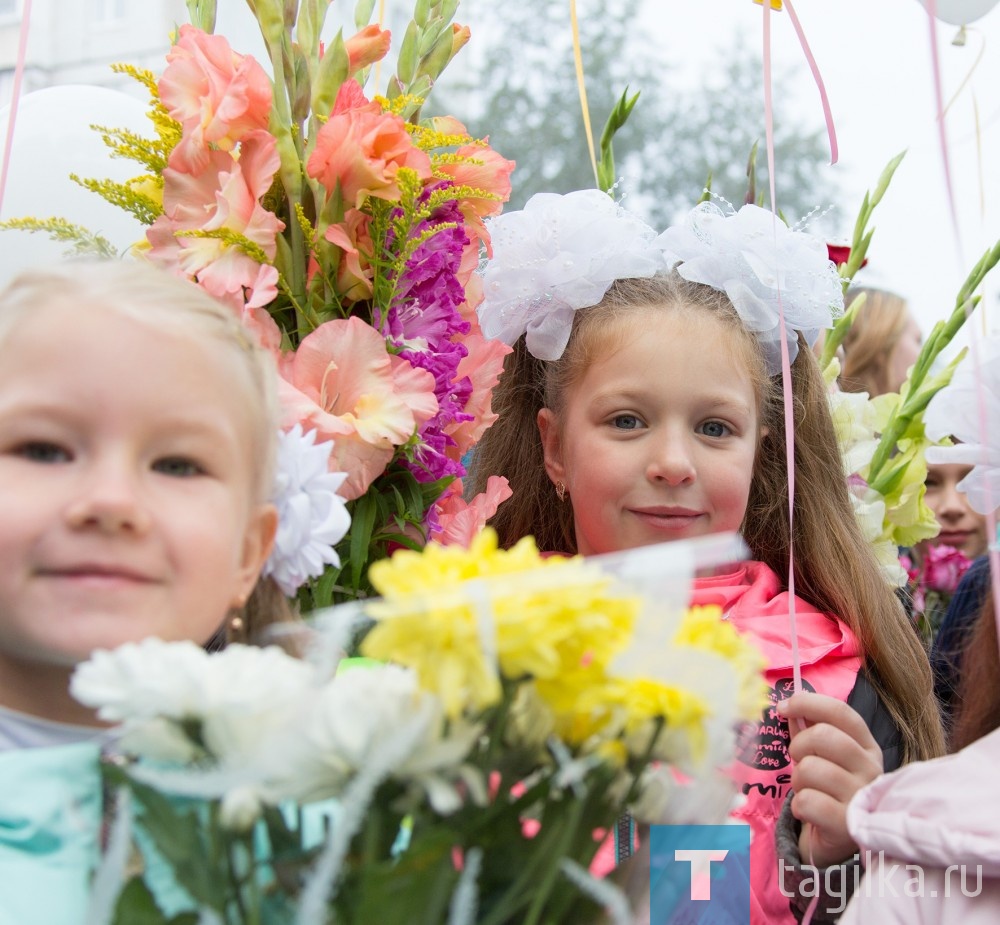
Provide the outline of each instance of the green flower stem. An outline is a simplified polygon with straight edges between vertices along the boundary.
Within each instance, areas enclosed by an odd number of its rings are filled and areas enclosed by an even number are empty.
[[[564,823],[550,855],[551,861],[537,891],[524,921],[524,925],[537,925],[557,879],[561,873],[559,865],[562,858],[568,854],[580,826],[587,800],[576,798],[568,818]]]
[[[532,896],[530,885],[537,872],[537,864],[533,863],[536,859],[552,859],[533,902],[527,918],[520,920],[523,925],[537,922],[541,909],[538,905],[541,899],[542,907],[559,873],[558,864],[570,846],[583,814],[586,801],[576,799],[568,817],[560,820],[560,824],[543,825],[542,831],[535,840],[537,846],[533,856],[528,859],[518,877],[506,890],[501,900],[479,919],[476,925],[502,925],[528,904]]]
[[[306,290],[305,282],[306,266],[304,239],[296,218],[295,204],[300,202],[302,193],[302,153],[299,148],[302,127],[294,122],[292,110],[295,88],[286,81],[286,66],[294,74],[294,66],[291,60],[291,40],[283,23],[279,29],[276,22],[267,24],[260,18],[261,29],[272,65],[273,95],[269,129],[276,140],[280,161],[279,175],[288,203],[288,229],[291,254],[288,267],[281,268],[294,297],[293,304],[304,301]],[[277,12],[271,10],[273,19]]]
[[[987,274],[1000,260],[1000,240],[976,264],[959,290],[955,308],[947,321],[937,323],[923,347],[907,381],[902,388],[902,402],[890,419],[881,436],[866,475],[867,482],[874,489],[882,493],[887,479],[883,471],[895,452],[898,441],[907,431],[915,419],[922,414],[930,400],[950,379],[950,375],[935,377],[924,389],[924,383],[934,362],[965,322],[978,303],[979,297],[972,294],[982,285]],[[948,368],[953,371],[954,364]]]
[[[846,293],[854,277],[864,262],[874,231],[868,229],[868,224],[876,206],[880,203],[896,170],[905,155],[905,150],[892,159],[883,170],[874,190],[866,192],[853,231],[848,260],[838,268],[844,293]],[[832,330],[826,334],[820,361],[820,368],[826,370],[850,329],[862,303],[855,300],[848,308],[847,312],[836,322]],[[751,155],[751,168],[755,158],[756,145]],[[753,172],[748,168],[748,176]]]
[[[866,298],[865,294],[861,292],[851,303],[844,315],[836,321],[833,328],[826,334],[823,344],[823,348],[819,362],[820,368],[825,371],[834,358],[837,350],[842,344],[851,328],[856,317]]]
[[[905,155],[905,151],[899,154],[888,163],[881,174],[874,190],[866,194],[854,228],[849,258],[844,267],[842,274],[845,293],[851,281],[864,262],[874,230],[867,230],[868,223],[875,208],[881,201],[897,168]]]
[[[502,697],[492,724],[493,729],[485,759],[485,766],[488,770],[493,768],[499,756],[500,751],[503,747],[503,737],[516,691],[518,686],[522,682],[508,682],[501,675]]]
[[[363,838],[362,851],[362,866],[369,864],[375,864],[382,860],[381,843],[383,832],[383,826],[380,812],[375,811],[378,803],[373,802],[366,816]]]

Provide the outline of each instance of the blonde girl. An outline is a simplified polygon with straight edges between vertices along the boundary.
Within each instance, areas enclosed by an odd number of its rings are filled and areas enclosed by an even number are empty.
[[[849,290],[844,303],[849,305],[862,293],[866,298],[858,312],[843,344],[843,367],[837,382],[843,392],[866,392],[872,397],[899,390],[920,351],[922,334],[904,299],[895,293],[880,289],[857,287]]]
[[[17,835],[0,839],[0,920],[23,922],[81,922],[98,845],[102,807],[98,756],[109,740],[92,712],[72,699],[67,688],[74,666],[94,651],[154,636],[171,641],[256,637],[268,622],[291,616],[284,598],[269,579],[259,580],[275,536],[278,512],[269,500],[274,472],[278,422],[275,372],[270,358],[254,345],[238,319],[193,285],[141,265],[77,263],[23,274],[0,297],[0,682],[0,829]]]

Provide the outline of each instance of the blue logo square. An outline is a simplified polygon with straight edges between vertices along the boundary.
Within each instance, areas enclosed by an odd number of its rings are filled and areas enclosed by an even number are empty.
[[[650,846],[650,925],[750,925],[750,830],[748,825],[657,825],[651,827]]]

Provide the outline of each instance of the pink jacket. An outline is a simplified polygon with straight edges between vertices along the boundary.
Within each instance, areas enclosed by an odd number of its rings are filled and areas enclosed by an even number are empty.
[[[787,749],[789,738],[787,721],[777,715],[774,705],[792,694],[793,681],[789,597],[776,574],[761,562],[747,562],[734,573],[695,580],[692,604],[720,604],[725,618],[761,650],[768,666],[765,677],[770,689],[770,701],[758,721],[745,732],[734,774],[747,801],[733,816],[751,826],[751,925],[794,925],[787,893],[783,893],[775,848],[775,826],[789,787],[791,767]],[[803,687],[846,701],[854,686],[861,663],[859,642],[841,621],[796,597],[796,624]]]
[[[858,792],[849,806],[847,821],[852,835],[862,848],[862,859],[868,868],[839,925],[952,925],[996,925],[1000,920],[1000,803],[997,784],[1000,765],[1000,730],[996,730],[958,753],[930,761],[915,763],[880,778]]]

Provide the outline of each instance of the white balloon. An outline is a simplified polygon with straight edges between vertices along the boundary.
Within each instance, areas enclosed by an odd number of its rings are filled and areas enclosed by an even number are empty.
[[[76,173],[79,177],[123,181],[145,172],[140,164],[119,158],[113,159],[98,133],[90,128],[90,124],[126,129],[151,138],[154,133],[143,102],[122,92],[95,86],[72,85],[47,88],[26,95],[20,100],[14,132],[9,169],[0,218],[63,218],[108,238],[121,251],[144,238],[145,227],[127,213],[70,180],[69,173]],[[0,287],[21,269],[43,267],[61,259],[71,245],[52,241],[43,233],[0,229]],[[0,108],[0,154],[4,149],[10,106]]]
[[[960,26],[968,24],[982,17],[994,7],[1000,0],[937,0],[935,7],[935,17],[941,21]],[[919,0],[926,9],[929,5],[929,0]]]

